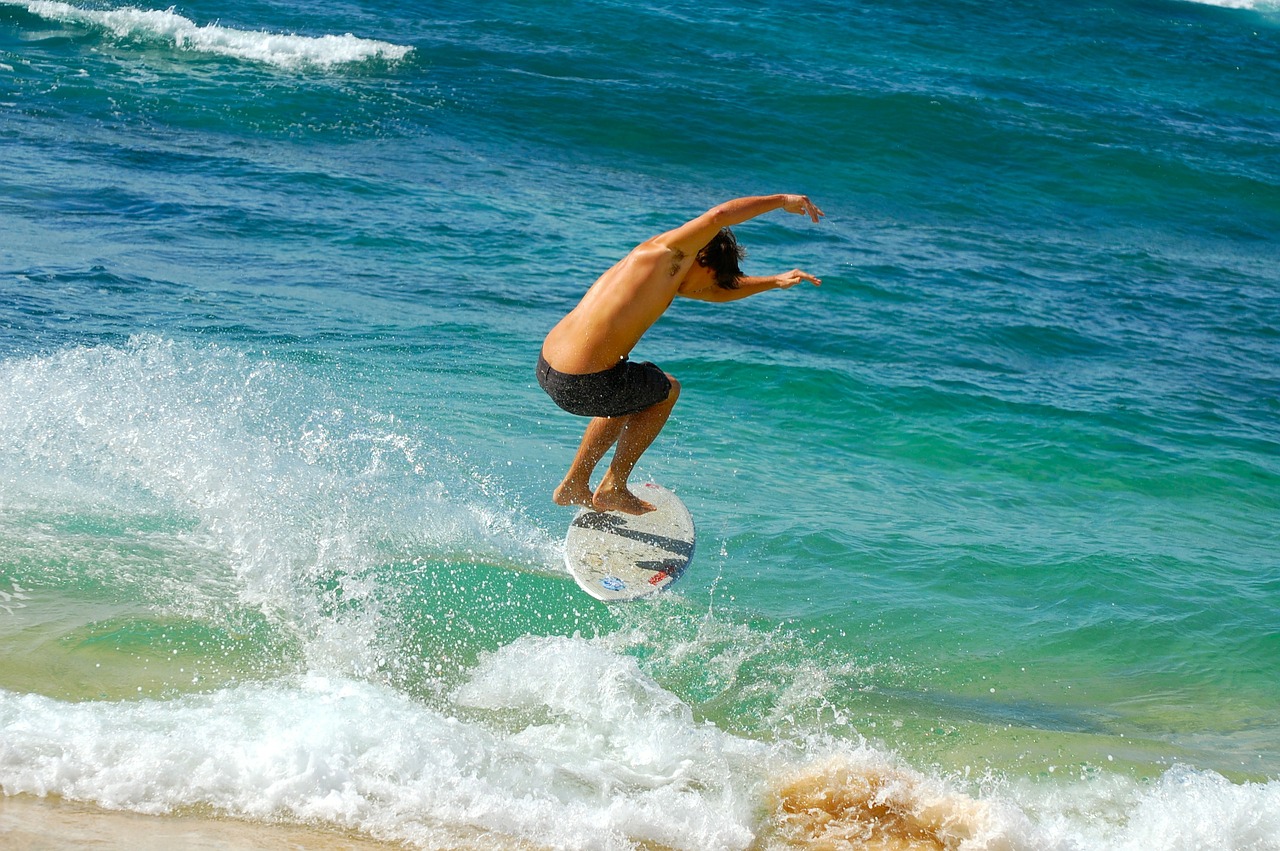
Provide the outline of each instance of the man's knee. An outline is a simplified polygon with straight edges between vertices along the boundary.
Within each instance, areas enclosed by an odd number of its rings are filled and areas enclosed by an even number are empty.
[[[681,386],[678,380],[674,376],[669,373],[665,373],[671,385],[667,400],[668,402],[673,403],[677,400],[680,394],[680,390]]]

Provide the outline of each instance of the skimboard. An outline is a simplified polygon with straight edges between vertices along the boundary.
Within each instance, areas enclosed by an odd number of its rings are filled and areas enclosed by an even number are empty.
[[[637,516],[616,512],[600,512],[582,508],[570,524],[565,543],[565,558],[568,569],[581,588],[597,599],[605,601],[624,601],[652,595],[666,589],[681,575],[692,559],[695,547],[694,523],[688,509],[674,493],[655,483],[645,483],[633,490],[640,498],[655,505],[656,511]]]

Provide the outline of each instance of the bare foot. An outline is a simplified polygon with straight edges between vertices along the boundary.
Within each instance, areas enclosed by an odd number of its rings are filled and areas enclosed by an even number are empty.
[[[557,487],[553,493],[553,501],[557,504],[563,506],[575,505],[594,509],[593,497],[589,484],[582,482],[572,482],[566,479],[562,484]]]
[[[593,507],[599,512],[614,511],[634,515],[641,515],[656,510],[656,506],[640,499],[625,488],[608,488],[602,483],[601,487],[596,491],[592,500]]]

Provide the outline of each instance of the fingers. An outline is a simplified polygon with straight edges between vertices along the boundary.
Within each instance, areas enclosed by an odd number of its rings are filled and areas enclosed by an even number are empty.
[[[825,215],[821,209],[815,205],[807,195],[796,196],[798,200],[795,211],[799,214],[809,216],[813,222],[817,223],[821,217]]]
[[[822,210],[815,205],[807,196],[800,195],[787,196],[787,200],[783,207],[787,212],[809,216],[814,223],[818,222],[821,217],[825,215]]]
[[[816,286],[821,286],[821,280],[810,274],[798,269],[795,269],[780,276],[779,288],[787,289],[806,280]]]

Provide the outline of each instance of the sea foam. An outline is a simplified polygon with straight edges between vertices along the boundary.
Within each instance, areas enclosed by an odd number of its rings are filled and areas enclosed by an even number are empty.
[[[201,806],[243,819],[319,823],[424,847],[446,847],[450,838],[487,835],[490,848],[521,841],[569,849],[630,849],[648,844],[679,849],[891,848],[906,851],[1131,851],[1138,849],[1272,851],[1280,846],[1280,783],[1234,784],[1213,773],[1177,768],[1148,783],[1117,776],[1016,785],[992,780],[975,786],[919,770],[866,743],[761,741],[742,737],[695,718],[692,708],[645,674],[634,660],[588,639],[528,636],[481,658],[454,693],[432,705],[385,686],[344,678],[311,675],[162,700],[65,702],[0,690],[0,788],[7,794],[55,795],[156,815]]]
[[[279,362],[216,346],[199,347],[144,334],[121,346],[74,347],[49,355],[0,361],[0,511],[62,516],[166,515],[185,519],[168,534],[152,533],[149,548],[176,556],[140,567],[136,562],[120,562],[102,583],[147,585],[142,596],[165,609],[199,617],[221,608],[222,601],[199,599],[231,588],[240,606],[265,612],[302,638],[311,669],[328,673],[362,673],[380,665],[399,630],[382,609],[386,588],[379,584],[376,572],[389,561],[411,563],[417,557],[447,558],[459,552],[470,558],[560,573],[555,540],[485,489],[450,451],[447,441],[420,427],[405,431],[393,417],[352,404],[342,390]],[[108,571],[112,564],[100,554],[77,548],[75,537],[23,531],[22,524],[0,524],[19,549],[30,546],[71,557],[45,560],[64,569]],[[341,588],[342,606],[334,606],[332,588]]]
[[[1225,8],[1253,10],[1267,12],[1273,12],[1280,11],[1280,0],[1187,0],[1192,2],[1221,7]]]
[[[324,68],[378,58],[391,61],[403,59],[413,48],[381,41],[366,39],[349,34],[314,37],[230,28],[214,24],[200,25],[170,9],[162,11],[125,7],[101,10],[83,8],[54,0],[35,0],[28,2],[0,0],[3,4],[25,8],[32,14],[52,21],[101,27],[122,38],[154,39],[174,44],[176,48],[260,62],[288,69],[306,66]]]

